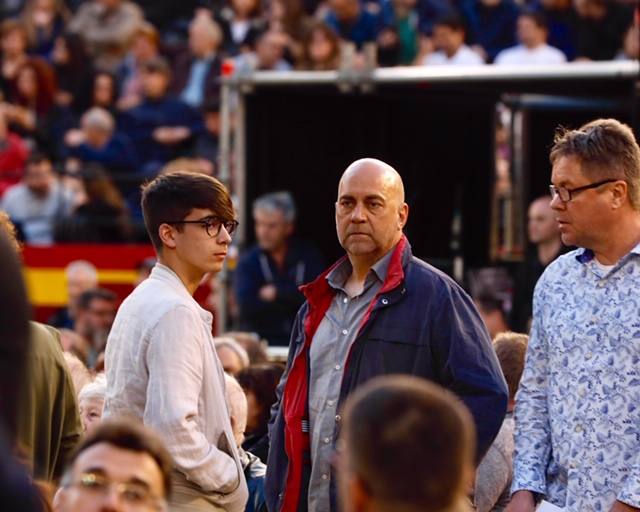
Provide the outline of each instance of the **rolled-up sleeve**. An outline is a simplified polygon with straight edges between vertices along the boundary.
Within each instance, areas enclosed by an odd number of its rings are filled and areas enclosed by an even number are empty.
[[[177,467],[188,479],[206,491],[231,492],[239,485],[238,469],[233,458],[209,442],[203,433],[198,406],[203,382],[203,345],[206,341],[197,327],[202,323],[197,314],[183,306],[178,306],[164,315],[152,330],[146,358],[149,377],[144,415],[144,423],[159,432],[165,441]],[[226,408],[226,404],[221,403],[220,408]]]

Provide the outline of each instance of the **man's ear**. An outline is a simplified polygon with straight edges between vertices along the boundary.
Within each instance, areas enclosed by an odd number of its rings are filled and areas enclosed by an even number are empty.
[[[364,482],[358,475],[354,475],[350,480],[348,487],[348,491],[352,498],[348,499],[352,505],[351,512],[365,512],[371,509],[371,506],[373,499]]]
[[[403,203],[400,208],[399,210],[398,225],[399,230],[402,230],[406,224],[408,219],[409,211],[409,206],[405,203]]]
[[[168,224],[164,223],[158,227],[158,234],[163,244],[164,245],[172,249],[176,248],[176,243],[174,237],[175,232],[173,227]]]
[[[612,184],[611,192],[612,194],[612,201],[611,205],[613,209],[617,209],[621,207],[628,202],[628,184],[624,181],[620,180]]]

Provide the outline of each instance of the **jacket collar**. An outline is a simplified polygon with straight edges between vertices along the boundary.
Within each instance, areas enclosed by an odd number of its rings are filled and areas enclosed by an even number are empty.
[[[404,234],[393,250],[388,266],[386,278],[378,294],[387,292],[399,286],[404,281],[404,269],[412,256],[410,244]],[[309,284],[300,287],[300,291],[304,294],[305,298],[311,303],[315,303],[327,294],[333,295],[336,292],[329,286],[326,277],[347,259],[346,254],[325,271],[317,278]]]

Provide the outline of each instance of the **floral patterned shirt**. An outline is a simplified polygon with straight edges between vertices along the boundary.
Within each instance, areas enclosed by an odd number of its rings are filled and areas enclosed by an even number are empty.
[[[525,489],[545,496],[547,500],[569,511],[608,511],[616,499],[635,507],[640,507],[640,244],[609,270],[599,264],[590,250],[579,249],[560,257],[548,267],[536,286],[533,307],[533,321],[525,368],[516,401],[516,420],[513,492]]]

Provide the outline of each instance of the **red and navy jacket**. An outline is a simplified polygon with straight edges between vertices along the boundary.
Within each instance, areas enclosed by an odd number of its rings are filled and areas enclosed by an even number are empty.
[[[370,305],[348,354],[341,383],[338,410],[348,395],[371,378],[387,374],[412,374],[437,383],[457,394],[469,408],[475,421],[478,441],[477,461],[481,459],[500,429],[506,411],[508,396],[506,384],[486,329],[470,297],[448,276],[413,256],[407,239],[403,237],[396,247],[390,261],[386,280]],[[274,407],[269,427],[270,447],[265,487],[266,502],[270,512],[307,510],[304,480],[310,472],[303,467],[309,463],[308,403],[309,375],[309,348],[315,333],[336,293],[325,280],[330,271],[342,262],[344,257],[302,290],[307,300],[298,313],[293,328],[287,367],[277,391],[278,401]],[[336,418],[336,440],[340,427],[340,414]],[[332,484],[332,509],[335,502]]]

